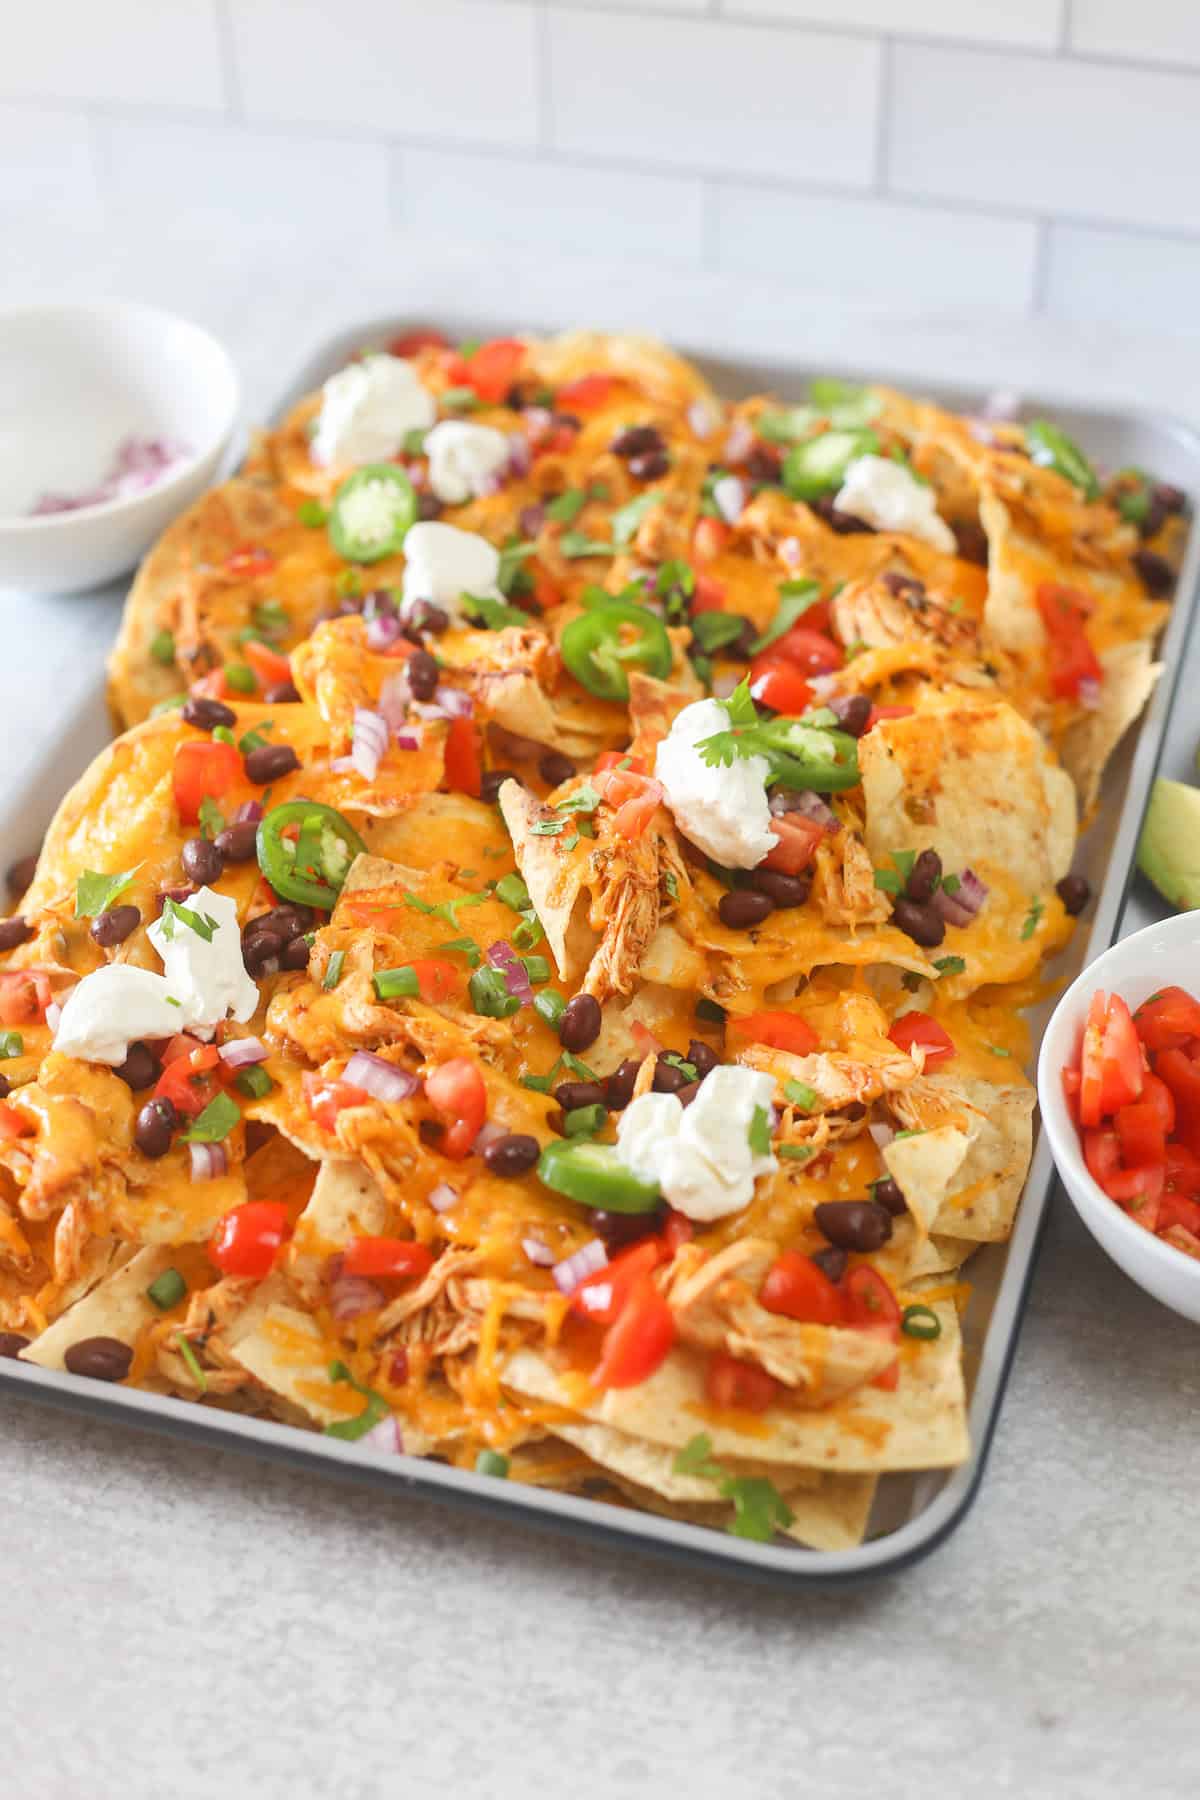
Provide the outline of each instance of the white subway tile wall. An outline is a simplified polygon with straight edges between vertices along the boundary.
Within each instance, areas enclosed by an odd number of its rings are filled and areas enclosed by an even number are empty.
[[[225,243],[300,232],[318,248],[390,231],[406,249],[439,239],[525,245],[536,254],[746,271],[794,289],[903,309],[976,306],[1194,332],[1200,321],[1200,0],[699,0],[355,0],[40,0],[8,19],[0,68],[0,219],[21,229],[48,218],[67,233],[111,225],[152,233],[167,211],[219,229]]]

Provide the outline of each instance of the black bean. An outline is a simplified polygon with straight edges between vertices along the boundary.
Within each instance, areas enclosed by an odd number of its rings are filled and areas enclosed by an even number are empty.
[[[813,1217],[818,1229],[838,1248],[863,1252],[874,1252],[890,1239],[893,1229],[891,1213],[883,1206],[872,1201],[832,1201],[818,1204],[814,1209]]]
[[[313,909],[303,904],[288,902],[275,907],[269,914],[259,916],[269,918],[273,929],[279,933],[285,941],[312,930],[316,923],[316,915]]]
[[[260,746],[247,754],[244,759],[244,767],[247,778],[258,786],[278,780],[300,768],[300,761],[294,749],[287,744],[270,744]]]
[[[27,1347],[32,1340],[19,1333],[8,1331],[0,1331],[0,1358],[16,1359],[20,1351]]]
[[[282,968],[286,970],[302,970],[308,967],[310,947],[304,936],[297,936],[287,944],[280,959]]]
[[[32,883],[37,865],[37,854],[30,854],[15,861],[8,869],[6,879],[10,894],[15,898],[20,898]]]
[[[887,1176],[876,1181],[872,1186],[873,1199],[887,1210],[892,1216],[899,1216],[907,1210],[907,1201],[895,1177]]]
[[[579,993],[568,1002],[560,1020],[559,1037],[565,1050],[577,1054],[585,1050],[596,1041],[602,1027],[602,1013],[599,1003],[591,994]]]
[[[677,1093],[688,1084],[688,1077],[677,1065],[667,1060],[668,1052],[660,1052],[657,1059],[652,1085],[653,1091],[663,1093]]]
[[[702,1079],[719,1065],[720,1058],[717,1052],[701,1040],[693,1038],[689,1043],[686,1059],[696,1068],[698,1078]]]
[[[801,906],[807,901],[811,890],[812,876],[808,870],[796,876],[769,869],[760,869],[753,872],[750,878],[755,890],[768,896],[777,908],[785,909]]]
[[[96,916],[90,927],[90,935],[97,944],[104,948],[114,947],[126,940],[142,921],[138,907],[128,904],[115,907]]]
[[[1153,538],[1162,528],[1168,515],[1167,509],[1157,497],[1152,494],[1145,515],[1138,523],[1139,536],[1143,539]]]
[[[582,420],[576,415],[568,411],[555,409],[552,414],[552,424],[556,427],[577,431],[582,430]]]
[[[812,502],[812,508],[837,534],[845,535],[873,532],[873,527],[855,516],[837,509],[831,496],[825,495]]]
[[[1070,873],[1057,883],[1056,890],[1068,915],[1076,916],[1082,912],[1091,898],[1091,890],[1089,882],[1082,876],[1076,873]]]
[[[498,1176],[509,1178],[520,1176],[535,1166],[540,1154],[539,1141],[531,1134],[511,1133],[490,1142],[483,1151],[483,1160],[489,1171]]]
[[[902,896],[893,901],[892,922],[921,947],[935,947],[943,942],[945,932],[945,923],[932,904],[921,904]]]
[[[981,524],[976,520],[963,520],[955,523],[952,527],[956,541],[957,554],[963,560],[984,568],[988,567],[990,550],[988,538]]]
[[[7,1077],[0,1073],[0,1099],[6,1099],[12,1091],[11,1084]]]
[[[15,915],[0,922],[0,951],[10,950],[32,938],[34,934],[34,928],[20,915]]]
[[[811,1259],[830,1281],[836,1284],[840,1282],[847,1268],[848,1256],[845,1250],[831,1247],[814,1254]]]
[[[397,611],[397,603],[392,590],[380,587],[369,591],[365,597],[364,608],[364,616],[369,619],[374,617],[395,615]]]
[[[576,774],[576,766],[565,754],[551,750],[545,752],[539,760],[538,766],[539,774],[549,787],[556,788]]]
[[[224,868],[224,857],[215,843],[201,836],[187,840],[182,848],[181,859],[185,874],[198,886],[210,886],[221,878]]]
[[[502,768],[488,771],[483,775],[481,783],[481,799],[488,804],[496,804],[501,786],[507,781],[517,779],[514,771]]]
[[[190,696],[180,712],[183,721],[209,733],[218,727],[233,728],[236,723],[236,713],[228,706],[217,699],[203,696]]]
[[[930,848],[918,853],[906,882],[905,894],[908,899],[922,905],[932,900],[943,872],[940,856]]]
[[[279,970],[284,945],[279,939],[266,935],[260,935],[250,940],[243,939],[242,948],[243,965],[248,973],[255,981]]]
[[[445,1135],[446,1127],[442,1121],[435,1119],[427,1118],[419,1121],[418,1128],[419,1137],[423,1143],[432,1148],[439,1148]]]
[[[239,822],[221,831],[214,840],[216,847],[226,863],[241,863],[254,859],[256,851],[257,825],[248,820]]]
[[[605,1103],[610,1111],[621,1111],[632,1101],[634,1085],[640,1068],[640,1061],[636,1057],[625,1060],[613,1071],[607,1077],[604,1083],[604,1093]]]
[[[432,699],[439,682],[439,667],[435,658],[427,651],[419,648],[406,661],[405,670],[409,687],[415,699],[426,703]]]
[[[718,915],[722,923],[731,929],[744,930],[761,924],[774,909],[774,903],[768,895],[751,889],[735,889],[724,894],[718,905]]]
[[[597,1104],[606,1105],[606,1091],[604,1085],[598,1081],[579,1080],[563,1083],[554,1090],[554,1098],[565,1113],[581,1108]]]
[[[837,718],[841,729],[855,738],[861,737],[866,729],[872,706],[870,698],[865,693],[833,697],[827,703]]]
[[[1144,548],[1140,548],[1133,553],[1132,561],[1149,593],[1157,597],[1169,593],[1174,583],[1174,574],[1169,563],[1160,555]]]
[[[591,1228],[611,1248],[623,1247],[658,1232],[665,1222],[666,1208],[663,1203],[648,1212],[636,1213],[609,1212],[601,1209],[592,1212],[589,1221]]]
[[[418,509],[418,518],[422,521],[430,521],[438,519],[441,515],[443,510],[442,503],[435,494],[428,490],[423,490],[418,495],[417,505]]]
[[[263,699],[267,704],[292,704],[299,703],[301,697],[293,682],[285,681],[268,687],[264,692]]]
[[[167,1098],[157,1098],[149,1101],[141,1108],[137,1116],[134,1135],[137,1147],[145,1156],[156,1159],[166,1154],[170,1147],[173,1132],[178,1122],[178,1116],[172,1103]]]
[[[756,445],[745,459],[744,466],[752,482],[767,485],[779,484],[781,476],[781,459],[776,453],[761,445]]]
[[[445,632],[449,625],[449,616],[444,610],[427,600],[422,599],[415,602],[408,613],[408,624],[410,629],[417,632],[439,635]]]
[[[926,591],[924,583],[919,579],[897,570],[887,570],[881,577],[882,585],[895,597],[903,597],[909,594],[918,598],[923,597]]]
[[[700,1080],[695,1080],[676,1090],[676,1097],[684,1107],[689,1106],[697,1096],[700,1090],[701,1084]]]
[[[162,1062],[144,1042],[138,1041],[130,1044],[125,1061],[113,1072],[134,1091],[141,1091],[155,1084],[162,1072]]]
[[[641,482],[648,482],[661,478],[670,470],[670,459],[665,452],[659,451],[636,456],[629,460],[628,466],[631,476]]]
[[[1183,490],[1171,484],[1160,482],[1154,485],[1152,492],[1153,498],[1161,503],[1167,513],[1180,513],[1186,508],[1187,497]]]
[[[609,447],[617,455],[626,459],[649,453],[663,452],[666,446],[658,429],[651,425],[640,425],[627,428],[612,440]]]
[[[124,1381],[129,1372],[133,1357],[132,1347],[112,1337],[98,1336],[79,1341],[65,1351],[64,1362],[68,1371],[76,1375],[113,1383]]]

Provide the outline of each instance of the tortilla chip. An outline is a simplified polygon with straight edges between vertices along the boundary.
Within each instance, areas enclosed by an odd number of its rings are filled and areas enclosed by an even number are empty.
[[[934,1306],[942,1331],[933,1341],[904,1340],[899,1383],[895,1391],[865,1386],[832,1407],[802,1411],[773,1407],[741,1425],[726,1415],[714,1415],[706,1404],[704,1361],[676,1349],[647,1381],[634,1388],[606,1391],[576,1404],[582,1388],[548,1356],[529,1349],[518,1351],[503,1369],[502,1380],[517,1393],[575,1409],[583,1419],[609,1424],[630,1435],[681,1448],[700,1430],[708,1433],[715,1458],[758,1455],[775,1463],[859,1473],[955,1466],[969,1454],[958,1320],[953,1306],[942,1301]]]
[[[967,1155],[971,1140],[967,1132],[955,1126],[948,1125],[895,1140],[885,1146],[882,1153],[885,1166],[904,1194],[909,1213],[922,1237],[927,1236]]]
[[[601,1423],[552,1426],[553,1434],[582,1451],[596,1464],[669,1500],[682,1503],[712,1504],[715,1497],[713,1481],[696,1475],[678,1473],[674,1467],[677,1452],[672,1448],[640,1439]],[[820,1488],[824,1477],[817,1471],[734,1456],[722,1465],[731,1476],[768,1479],[784,1494]]]
[[[584,883],[590,855],[586,839],[571,852],[563,854],[557,837],[538,834],[534,828],[544,816],[544,810],[532,794],[513,779],[500,786],[499,807],[511,835],[515,857],[563,980],[576,980],[590,960],[600,940],[586,920]]]
[[[879,1478],[872,1474],[840,1474],[826,1473],[817,1492],[789,1492],[786,1501],[793,1515],[792,1523],[784,1528],[784,1535],[812,1549],[830,1551],[856,1548],[865,1538]]]
[[[935,849],[949,872],[990,863],[1008,871],[1029,893],[1052,887],[1069,869],[1075,838],[1074,796],[1066,773],[1050,762],[1039,734],[1007,703],[961,692],[901,718],[884,720],[859,741],[867,814],[864,834],[875,865],[888,866],[894,852]]]
[[[952,1183],[930,1224],[931,1233],[978,1242],[1002,1240],[1009,1235],[1032,1155],[1032,1119],[1037,1096],[1028,1084],[1004,1086],[938,1071],[896,1097],[894,1111],[908,1128],[931,1134],[950,1122],[960,1130],[965,1127],[969,1139],[966,1152],[953,1175]],[[922,1141],[918,1138],[900,1141],[900,1148]]]
[[[1151,648],[1145,641],[1117,644],[1104,651],[1099,658],[1103,670],[1099,706],[1077,718],[1065,732],[1061,748],[1063,762],[1075,782],[1084,814],[1091,810],[1097,798],[1103,771],[1109,758],[1127,729],[1136,721],[1161,675],[1164,664],[1153,662]]]
[[[21,1352],[21,1360],[52,1369],[65,1369],[65,1352],[76,1343],[94,1337],[110,1337],[133,1346],[144,1327],[162,1315],[146,1293],[150,1284],[172,1264],[172,1249],[167,1246],[144,1247],[114,1273],[107,1274],[95,1287],[58,1317],[33,1343]]]

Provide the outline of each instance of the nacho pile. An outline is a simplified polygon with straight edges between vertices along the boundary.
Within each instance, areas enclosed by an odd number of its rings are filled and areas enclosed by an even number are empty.
[[[830,1550],[861,1541],[881,1474],[954,1467],[969,1453],[960,1329],[973,1251],[1010,1233],[1031,1153],[1034,1102],[1023,1013],[1088,898],[1071,858],[1109,756],[1154,684],[1153,650],[1185,531],[1183,496],[1130,469],[1105,484],[1053,423],[983,425],[888,390],[821,380],[804,405],[716,397],[697,370],[657,344],[594,333],[453,347],[423,331],[355,361],[256,443],[243,471],[177,521],[142,565],[111,662],[111,701],[123,732],[61,803],[18,915],[0,926],[0,1348],[31,1362],[735,1531]]]

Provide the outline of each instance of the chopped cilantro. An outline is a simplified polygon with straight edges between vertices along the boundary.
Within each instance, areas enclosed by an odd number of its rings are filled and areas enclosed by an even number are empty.
[[[523,566],[524,559],[531,555],[536,547],[532,541],[514,540],[502,548],[500,555],[500,566],[497,577],[497,585],[503,594],[510,595],[515,592],[531,591],[532,585]]]
[[[217,803],[208,795],[201,800],[198,810],[198,819],[202,835],[213,840],[225,828],[226,819]],[[245,738],[241,746],[245,754]]]
[[[601,803],[601,796],[589,780],[575,792],[559,802],[555,803],[554,811],[580,814],[592,814]]]
[[[404,890],[403,899],[408,906],[428,916],[443,919],[454,929],[459,929],[458,910],[473,907],[484,903],[488,897],[486,892],[469,893],[437,904],[426,902],[410,890]]]
[[[548,519],[566,525],[572,524],[582,510],[587,500],[587,496],[583,490],[569,487],[545,505],[545,514]]]
[[[698,613],[692,620],[692,632],[697,643],[703,651],[710,654],[735,643],[742,635],[746,622],[742,615],[720,611]]]
[[[1028,940],[1034,935],[1045,909],[1044,901],[1037,895],[1031,903],[1029,910],[1021,927],[1020,936],[1022,940]]]
[[[961,886],[961,879],[956,874],[944,874],[941,879],[941,886],[944,892],[950,895],[955,894]]]
[[[808,1161],[816,1152],[813,1146],[784,1143],[776,1146],[776,1154],[781,1158],[800,1161]]]
[[[183,1141],[205,1143],[221,1142],[239,1122],[241,1117],[240,1109],[227,1094],[220,1093],[202,1111],[183,1135]]]
[[[465,610],[472,621],[490,630],[497,630],[514,625],[523,626],[529,624],[529,616],[520,610],[490,596],[464,593],[462,597]]]
[[[874,885],[876,889],[898,896],[902,890],[902,885],[899,875],[893,870],[876,868],[874,872]]]
[[[753,653],[761,652],[791,629],[804,614],[820,600],[820,585],[813,579],[799,579],[782,582],[779,586],[780,604],[770,624],[751,646]]]
[[[141,864],[129,871],[110,875],[86,870],[77,880],[76,887],[75,918],[94,917],[108,910],[116,898],[127,889]]]
[[[722,1496],[734,1504],[734,1516],[728,1528],[731,1534],[763,1542],[769,1542],[776,1529],[791,1524],[793,1514],[773,1483],[763,1478],[732,1476],[722,1464],[713,1457],[711,1437],[701,1432],[691,1439],[676,1455],[673,1464],[674,1472],[713,1482]]]
[[[445,942],[435,947],[440,952],[457,952],[463,954],[471,968],[478,968],[482,954],[478,943],[468,935]]]
[[[661,1060],[668,1065],[678,1070],[684,1077],[686,1082],[690,1084],[698,1079],[698,1071],[696,1065],[677,1053],[671,1052],[664,1055]]]
[[[906,884],[911,874],[916,860],[916,852],[909,850],[898,850],[890,852],[892,862],[899,871]]]
[[[956,975],[964,972],[966,965],[965,959],[959,956],[947,956],[935,960],[933,966],[940,976],[947,976]]]
[[[661,496],[652,490],[639,495],[614,513],[611,522],[614,545],[624,546],[632,540],[647,512],[660,501]]]
[[[530,828],[532,835],[557,836],[565,830],[565,821],[549,819],[537,821]]]
[[[162,937],[169,942],[174,941],[177,924],[182,924],[206,942],[211,942],[219,924],[217,920],[168,898],[164,902],[160,923]]]
[[[602,556],[613,556],[616,552],[616,545],[590,538],[583,532],[575,530],[568,530],[561,535],[558,546],[563,556],[572,560]]]

